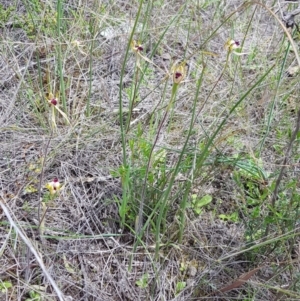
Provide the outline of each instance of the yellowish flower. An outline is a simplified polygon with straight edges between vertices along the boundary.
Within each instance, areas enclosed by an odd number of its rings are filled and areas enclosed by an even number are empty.
[[[53,128],[57,128],[56,123],[55,110],[57,110],[66,121],[68,125],[70,122],[67,116],[59,107],[58,102],[58,98],[54,97],[55,96],[51,93],[50,92],[47,98],[48,102],[51,107],[51,119]]]
[[[185,78],[187,73],[188,64],[187,66],[186,62],[181,62],[183,63],[175,63],[172,67],[171,72],[172,70],[173,79],[173,83],[178,84],[182,82]]]
[[[239,42],[232,39],[229,39],[225,44],[225,49],[230,52],[231,52],[239,48],[240,48],[240,44]]]
[[[134,52],[139,53],[143,51],[144,49],[142,45],[139,41],[132,40],[131,43],[131,47]]]
[[[225,49],[229,52],[227,53],[232,53],[238,56],[247,55],[250,53],[242,53],[240,49],[241,49],[240,42],[237,41],[232,39],[229,39],[225,44]]]
[[[58,179],[59,178],[55,178],[50,182],[48,182],[45,186],[49,191],[51,195],[53,195],[59,192],[62,186]]]

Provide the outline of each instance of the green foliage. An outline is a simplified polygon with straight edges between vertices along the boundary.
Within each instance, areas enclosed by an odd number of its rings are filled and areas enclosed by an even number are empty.
[[[136,285],[142,289],[146,288],[147,287],[148,287],[149,274],[146,273],[145,275],[144,273],[140,279],[136,281]]]
[[[191,197],[191,206],[194,212],[198,215],[199,215],[203,212],[202,207],[203,207],[209,204],[212,200],[212,196],[210,195],[206,195],[201,198],[198,198],[196,194],[192,194]]]
[[[166,182],[166,157],[167,153],[165,149],[159,149],[152,154],[151,166],[146,176],[146,172],[152,146],[144,137],[139,125],[137,131],[137,137],[128,141],[128,143],[130,150],[130,154],[129,159],[130,167],[120,166],[118,170],[112,171],[112,175],[121,178],[122,183],[128,183],[128,193],[131,195],[125,200],[119,200],[119,211],[123,226],[124,226],[126,220],[127,226],[133,227],[136,221],[135,218],[138,213],[137,209],[139,205],[138,199],[139,201],[142,197],[141,193],[145,178],[147,175],[147,179],[146,181],[148,186],[146,191],[147,197],[151,199],[151,202],[147,205],[146,214],[150,214],[159,200],[159,189],[163,188]],[[130,177],[131,183],[127,182]]]
[[[238,221],[237,213],[240,212],[243,218],[245,225],[245,240],[249,246],[253,245],[256,241],[263,239],[271,230],[272,232],[287,233],[293,230],[298,217],[300,196],[297,187],[297,180],[293,179],[285,183],[281,190],[275,203],[275,208],[270,203],[271,198],[277,181],[273,181],[262,168],[261,160],[248,159],[236,162],[236,167],[233,173],[233,178],[238,187],[239,194],[237,197],[244,201],[240,203],[238,211],[232,213],[229,217],[225,215],[219,215],[220,218],[233,221]],[[276,249],[274,244],[251,252],[251,259],[255,258],[255,254],[275,249],[281,253],[286,248],[285,242],[277,242]]]
[[[181,282],[177,282],[176,285],[176,294],[178,294],[186,287],[187,283],[184,281],[179,281]]]
[[[229,221],[237,223],[238,222],[239,222],[238,212],[236,211],[230,214],[219,214],[218,216],[221,220],[225,221]]]
[[[0,279],[0,292],[5,293],[6,293],[8,289],[12,288],[13,285],[12,284],[10,281],[1,281]]]
[[[8,21],[9,21],[10,17],[15,10],[16,9],[15,6],[11,5],[6,8],[1,4],[0,5],[0,28],[3,28]]]
[[[16,17],[15,21],[14,26],[22,28],[26,33],[28,38],[35,39],[37,34],[40,34],[48,36],[52,36],[56,30],[57,22],[57,11],[51,6],[44,3],[36,0],[28,2],[26,6],[27,10],[26,14],[22,14],[21,16]]]
[[[240,157],[236,163],[237,168],[233,171],[233,178],[239,189],[240,197],[244,200],[240,207],[243,215],[247,216],[247,218],[246,229],[245,235],[248,242],[260,239],[264,229],[266,229],[267,221],[263,222],[264,218],[266,218],[263,206],[264,203],[271,193],[270,187],[268,186],[267,175],[262,166],[262,161],[259,159],[250,158],[242,159]]]
[[[26,298],[25,301],[42,301],[43,298],[42,297],[40,293],[36,291],[31,290],[30,292],[29,290],[29,298]]]

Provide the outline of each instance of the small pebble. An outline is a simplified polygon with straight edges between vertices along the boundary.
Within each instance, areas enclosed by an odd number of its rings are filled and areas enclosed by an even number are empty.
[[[197,268],[193,266],[190,266],[188,270],[188,275],[192,277],[195,277],[197,273]]]

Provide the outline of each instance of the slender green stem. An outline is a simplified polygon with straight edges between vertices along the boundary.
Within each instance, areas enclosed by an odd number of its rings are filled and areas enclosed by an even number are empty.
[[[93,38],[91,42],[89,54],[89,86],[88,97],[86,107],[86,112],[85,112],[87,117],[90,117],[91,113],[90,104],[92,89],[92,83],[93,65],[93,53],[95,42],[95,22],[90,22],[89,26],[90,28],[91,35]]]
[[[186,138],[185,143],[181,151],[174,173],[176,175],[179,169],[182,158],[185,153],[189,140],[192,134],[194,122],[196,117],[196,107],[201,85],[203,81],[203,78],[205,69],[205,65],[204,64],[201,75],[198,81],[197,82],[197,89],[195,94],[192,115],[190,122],[189,130]],[[182,241],[185,224],[185,213],[187,205],[188,195],[189,195],[191,186],[193,182],[194,176],[193,177],[193,172],[192,170],[191,178],[187,183],[183,197],[181,202],[180,203],[180,214],[179,235],[178,239],[180,244]]]
[[[122,204],[121,204],[123,216],[122,217],[122,227],[124,227],[125,221],[125,212],[124,208],[126,208],[128,201],[130,197],[130,184],[128,180],[130,177],[130,169],[128,164],[127,155],[126,143],[127,139],[126,134],[126,127],[124,127],[123,116],[123,98],[122,94],[123,90],[123,78],[125,73],[125,69],[128,57],[132,39],[140,16],[144,1],[140,0],[139,7],[136,16],[134,25],[130,36],[128,42],[121,71],[119,93],[119,114],[120,130],[122,145],[122,154],[123,168],[126,174],[124,179],[127,179],[122,181]]]
[[[131,121],[133,109],[136,101],[137,94],[139,81],[139,77],[140,59],[139,55],[136,55],[136,63],[135,78],[133,86],[133,92],[131,88],[131,96],[129,102],[129,110],[128,117],[126,121],[126,134],[129,130]]]
[[[58,58],[57,56],[58,66],[59,79],[60,87],[60,97],[62,104],[63,110],[66,114],[67,112],[66,96],[65,89],[64,76],[63,69],[62,46],[60,41],[61,39],[61,34],[63,13],[63,0],[58,0],[57,3],[57,28],[56,26],[57,32],[58,44],[56,48],[57,50]]]

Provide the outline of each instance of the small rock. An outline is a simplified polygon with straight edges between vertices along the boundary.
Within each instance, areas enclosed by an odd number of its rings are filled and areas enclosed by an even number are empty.
[[[195,277],[197,273],[197,268],[193,266],[190,266],[188,270],[188,275],[192,277]]]

